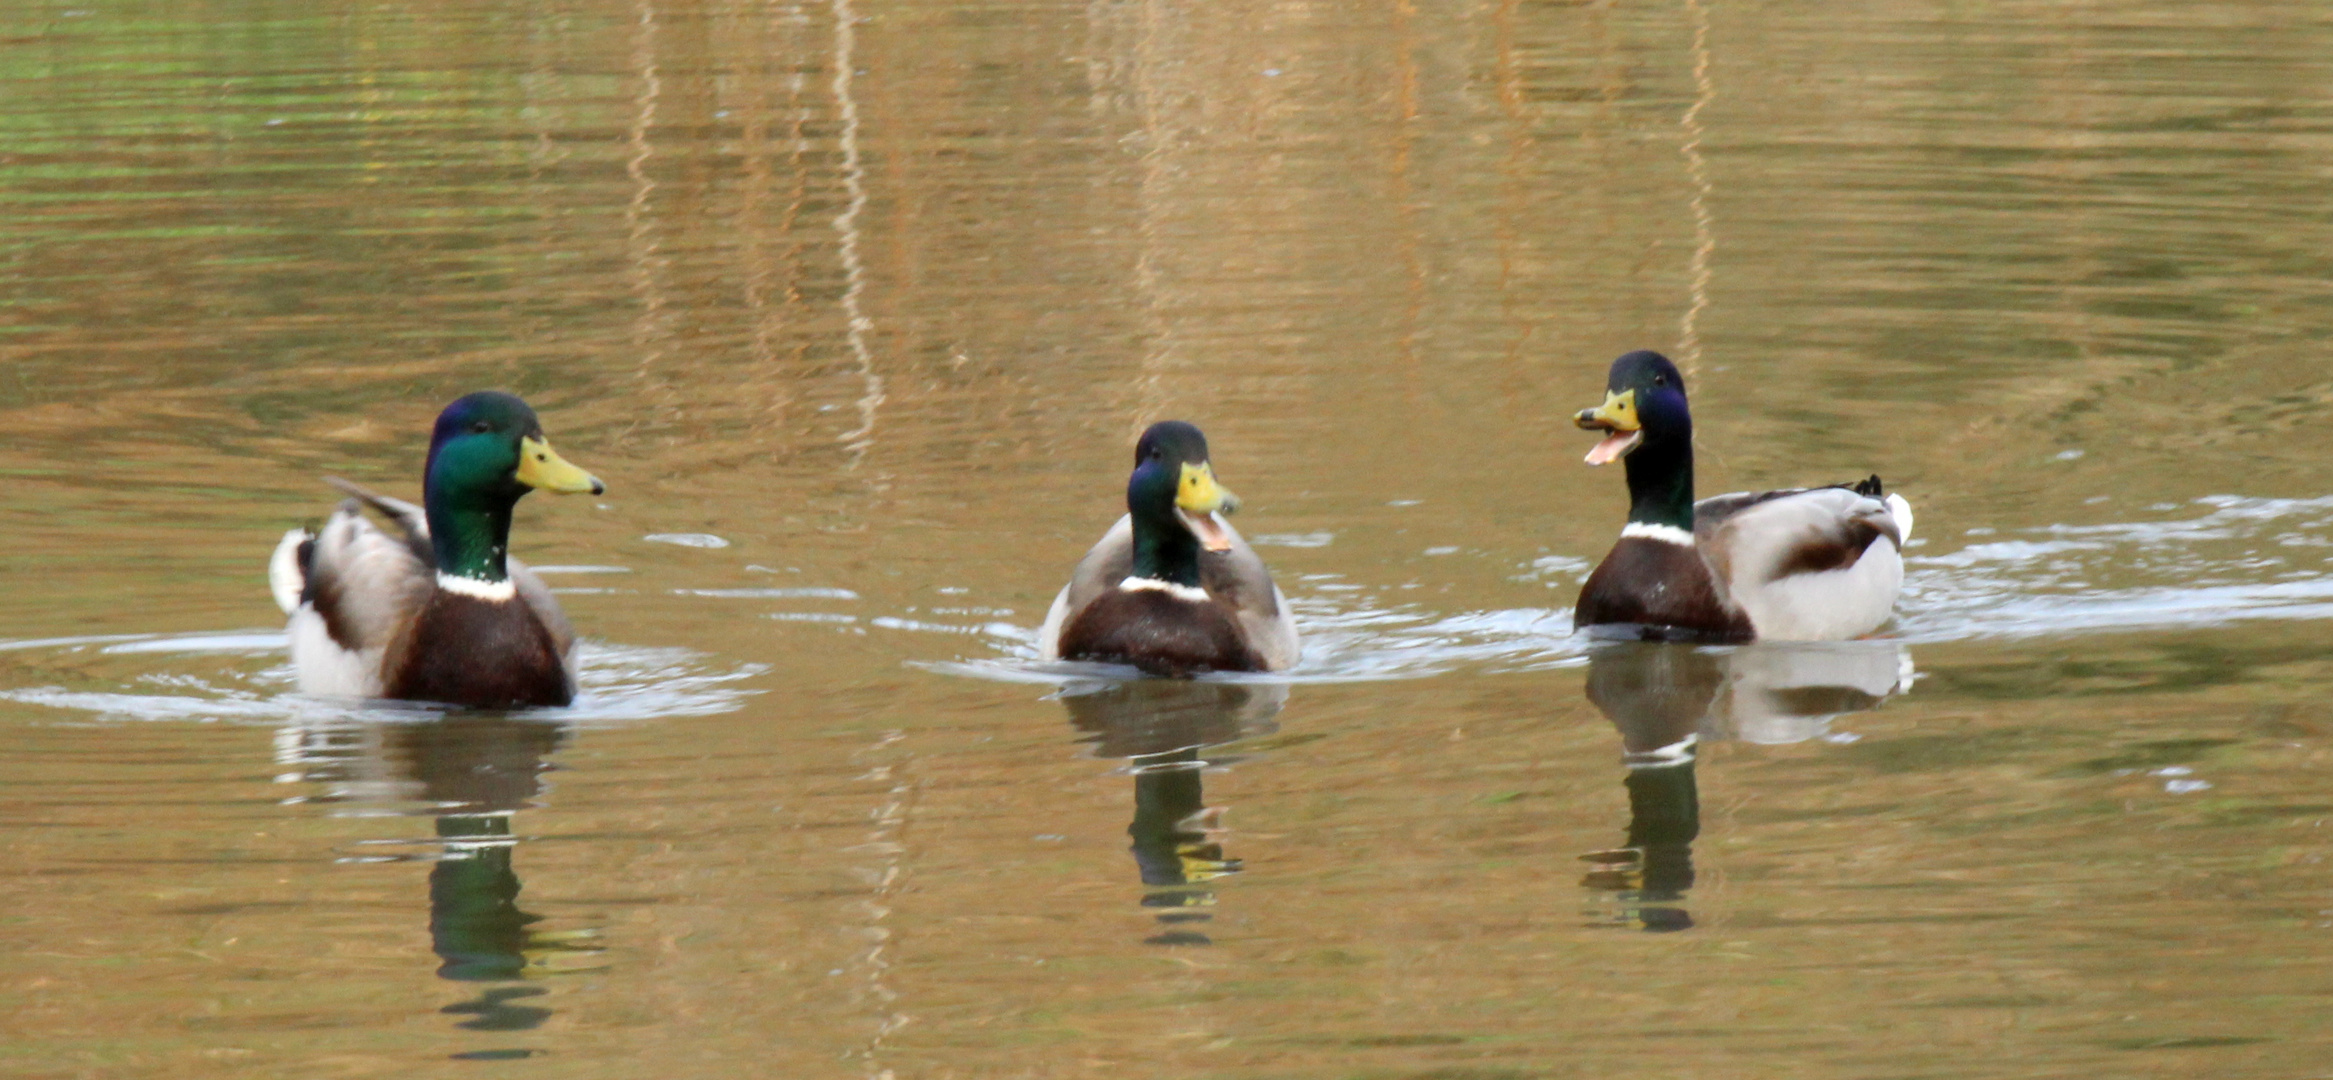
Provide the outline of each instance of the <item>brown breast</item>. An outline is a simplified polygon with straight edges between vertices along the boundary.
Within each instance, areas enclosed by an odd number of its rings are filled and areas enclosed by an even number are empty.
[[[1263,659],[1247,644],[1235,620],[1217,606],[1178,597],[1159,589],[1111,589],[1097,597],[1063,627],[1059,649],[1063,659],[1129,663],[1155,675],[1186,675],[1200,671],[1264,671]]]
[[[477,707],[565,706],[571,703],[574,690],[552,637],[521,596],[498,602],[441,590],[434,592],[414,621],[390,648],[386,660],[385,697]]]
[[[1751,641],[1756,634],[1746,615],[1725,597],[1709,567],[1694,548],[1644,537],[1622,537],[1586,582],[1575,610],[1575,627],[1624,626],[1636,628],[1635,636],[1643,639],[1735,643]]]

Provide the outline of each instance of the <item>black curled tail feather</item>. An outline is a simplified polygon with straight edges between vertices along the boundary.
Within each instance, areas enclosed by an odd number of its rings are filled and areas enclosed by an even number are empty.
[[[1884,494],[1881,479],[1877,474],[1872,474],[1865,479],[1846,486],[1859,495],[1870,498],[1881,498]]]

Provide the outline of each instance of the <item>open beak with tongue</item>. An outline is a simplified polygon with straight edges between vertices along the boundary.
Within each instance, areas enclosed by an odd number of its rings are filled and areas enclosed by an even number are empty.
[[[1618,459],[1636,448],[1642,441],[1643,433],[1634,402],[1635,390],[1616,393],[1608,392],[1605,402],[1596,408],[1582,411],[1575,416],[1575,423],[1580,429],[1605,431],[1606,435],[1584,458],[1589,465],[1604,465]]]
[[[1233,547],[1232,533],[1218,515],[1229,515],[1237,510],[1239,503],[1235,496],[1216,482],[1208,463],[1184,463],[1177,491],[1176,505],[1178,518],[1199,540],[1206,551],[1227,552]]]

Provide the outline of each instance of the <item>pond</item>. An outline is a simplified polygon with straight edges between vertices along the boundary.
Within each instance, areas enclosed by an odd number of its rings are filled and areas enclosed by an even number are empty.
[[[1434,1077],[2317,1076],[2333,1050],[2333,374],[2332,21],[2319,4],[1483,3],[700,1],[183,4],[73,0],[0,13],[0,458],[8,547],[0,559],[0,1072],[29,1077]],[[610,490],[521,503],[512,549],[543,570],[585,639],[576,706],[493,714],[300,696],[265,570],[277,538],[330,512],[332,475],[412,498],[436,410],[480,387],[525,394],[560,450]],[[1589,647],[1569,609],[1627,510],[1618,471],[1581,464],[1608,362],[1635,347],[1669,352],[1692,381],[1703,493],[1881,477],[1919,509],[1896,619],[1871,641],[1720,649]],[[1036,663],[1035,630],[1073,563],[1119,513],[1135,435],[1169,416],[1199,423],[1305,633],[1306,658],[1283,677],[1145,681]]]

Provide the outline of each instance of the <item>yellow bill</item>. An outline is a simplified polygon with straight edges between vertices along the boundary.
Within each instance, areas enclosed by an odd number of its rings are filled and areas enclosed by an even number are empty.
[[[1234,513],[1239,505],[1236,496],[1218,484],[1212,474],[1211,465],[1184,463],[1175,503],[1183,521],[1200,540],[1206,550],[1220,552],[1232,550],[1233,542],[1230,532],[1216,515]]]
[[[600,480],[561,457],[544,440],[528,437],[520,441],[521,459],[515,475],[518,481],[533,488],[559,493],[576,493],[603,494],[607,488]]]
[[[1637,446],[1642,438],[1641,422],[1638,418],[1633,390],[1616,393],[1608,391],[1605,401],[1599,407],[1579,412],[1575,418],[1576,425],[1582,429],[1603,431],[1608,434],[1586,456],[1585,461],[1592,465],[1604,465],[1623,456]]]

